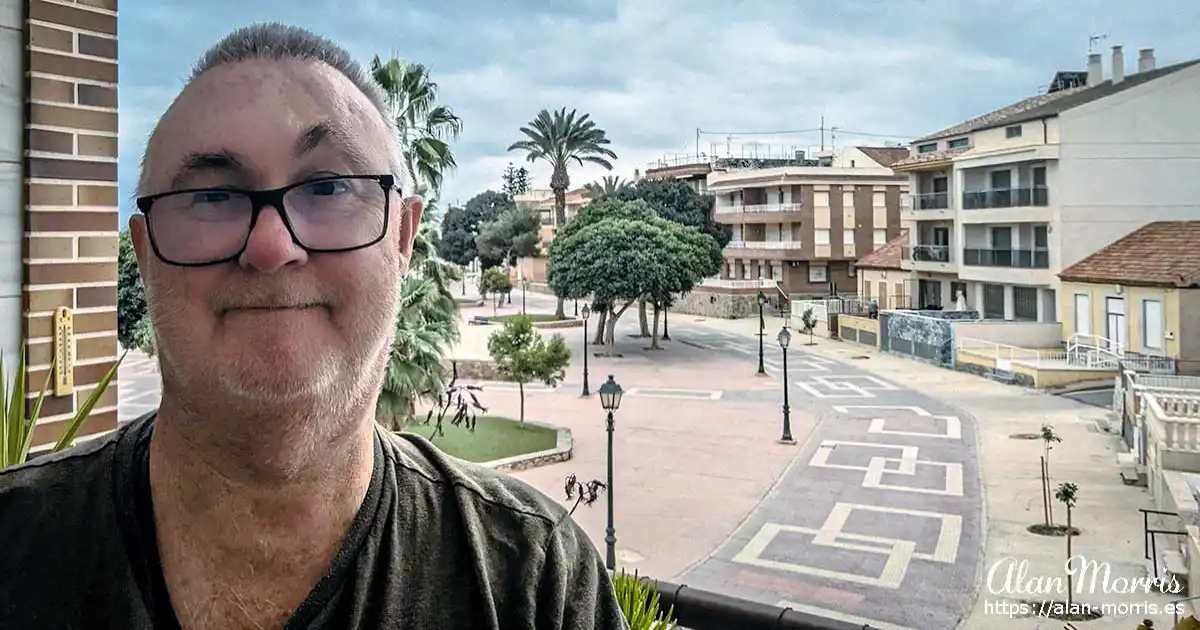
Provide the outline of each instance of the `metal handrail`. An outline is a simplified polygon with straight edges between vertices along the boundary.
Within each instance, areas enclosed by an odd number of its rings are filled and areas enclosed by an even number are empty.
[[[715,592],[698,589],[683,585],[641,577],[643,581],[659,592],[659,609],[665,614],[670,611],[678,625],[693,630],[726,630],[732,628],[740,630],[878,630],[867,624],[859,624],[817,616],[787,608],[760,603]]]

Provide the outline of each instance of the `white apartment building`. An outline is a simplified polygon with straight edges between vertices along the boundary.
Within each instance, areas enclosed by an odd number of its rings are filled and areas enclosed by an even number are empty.
[[[1122,48],[1114,45],[1110,72],[1105,76],[1101,54],[1089,55],[1087,73],[1058,73],[1049,93],[1038,95],[913,141],[910,156],[891,167],[910,176],[910,191],[901,212],[901,223],[911,235],[901,262],[919,304],[953,307],[961,293],[969,306],[986,317],[1047,322],[1059,321],[1059,272],[1150,221],[1200,220],[1200,59],[1157,68],[1153,49],[1140,50],[1135,72],[1127,72]]]

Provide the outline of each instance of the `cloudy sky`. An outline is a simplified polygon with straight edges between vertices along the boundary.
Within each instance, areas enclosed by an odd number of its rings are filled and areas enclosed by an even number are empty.
[[[430,66],[443,98],[464,121],[464,134],[453,147],[460,167],[447,177],[442,200],[461,202],[487,188],[498,188],[504,165],[524,159],[504,150],[520,137],[518,128],[544,108],[573,108],[589,113],[609,135],[620,158],[612,174],[628,178],[655,158],[696,151],[696,129],[701,128],[701,151],[772,152],[819,146],[821,138],[816,129],[825,118],[827,144],[876,144],[913,138],[1042,91],[1057,69],[1084,70],[1090,35],[1109,34],[1099,45],[1108,61],[1110,45],[1123,44],[1131,69],[1140,47],[1155,47],[1159,65],[1200,56],[1194,33],[1200,21],[1200,2],[1191,0],[794,0],[210,0],[123,0],[120,9],[121,198],[130,199],[147,133],[178,90],[192,63],[208,46],[232,28],[258,21],[281,21],[309,27],[342,43],[365,62],[373,55],[404,57]],[[573,186],[595,180],[605,173],[594,167],[572,170]],[[535,187],[546,187],[550,175],[542,164],[530,165]]]

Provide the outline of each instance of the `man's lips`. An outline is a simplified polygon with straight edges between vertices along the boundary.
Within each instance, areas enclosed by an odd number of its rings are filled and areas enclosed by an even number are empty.
[[[238,312],[253,313],[285,312],[290,311],[300,311],[321,309],[327,312],[330,311],[326,305],[313,303],[313,304],[281,305],[251,305],[232,307],[228,307],[221,310],[222,315]]]

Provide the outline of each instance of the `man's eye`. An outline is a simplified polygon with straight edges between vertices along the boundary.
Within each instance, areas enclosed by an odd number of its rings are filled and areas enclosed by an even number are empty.
[[[314,196],[327,196],[338,195],[346,192],[348,188],[347,182],[343,180],[325,180],[310,183],[300,187],[299,191],[303,194]]]
[[[228,203],[232,198],[233,194],[227,191],[213,190],[207,191],[199,191],[193,194],[193,204],[207,204]]]

